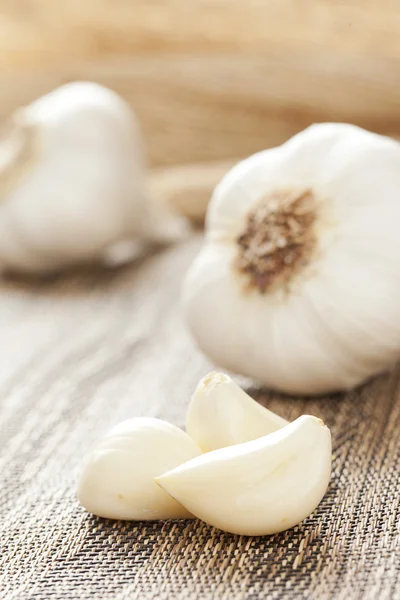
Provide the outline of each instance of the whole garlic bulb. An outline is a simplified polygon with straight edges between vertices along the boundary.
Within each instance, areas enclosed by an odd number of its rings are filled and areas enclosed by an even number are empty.
[[[61,87],[16,112],[0,138],[0,270],[9,269],[36,272],[46,272],[75,262],[96,259],[113,244],[134,237],[164,241],[182,233],[186,225],[149,200],[144,189],[143,164],[139,130],[135,118],[126,102],[112,91],[94,83],[76,82]]]
[[[95,515],[111,519],[150,520],[173,518],[190,518],[188,511],[159,487],[154,481],[155,477],[201,454],[200,450],[188,435],[173,425],[158,419],[144,417],[124,421],[109,431],[106,435],[94,448],[87,459],[78,487],[78,499],[84,508]]]
[[[190,269],[184,287],[183,304],[189,326],[201,349],[218,364],[228,369],[254,378],[269,386],[286,392],[313,394],[351,388],[391,365],[400,355],[400,245],[398,227],[400,220],[400,146],[398,142],[363,130],[351,124],[315,124],[279,147],[261,152],[240,163],[229,172],[216,188],[207,215],[205,245]]]

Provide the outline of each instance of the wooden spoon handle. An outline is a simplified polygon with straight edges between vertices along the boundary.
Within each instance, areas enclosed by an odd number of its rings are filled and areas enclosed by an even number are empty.
[[[173,167],[152,169],[149,182],[149,190],[152,197],[182,215],[190,219],[194,224],[199,225],[203,224],[209,200],[216,185],[227,172],[239,159],[230,159],[232,160],[217,161],[184,165]]]

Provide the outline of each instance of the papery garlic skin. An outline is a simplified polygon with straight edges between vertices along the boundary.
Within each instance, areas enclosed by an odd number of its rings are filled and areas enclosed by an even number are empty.
[[[331,469],[331,438],[329,429],[317,418],[305,415],[283,428],[267,436],[242,444],[209,452],[164,474],[156,479],[157,483],[194,515],[211,525],[228,532],[244,535],[263,535],[276,533],[290,528],[299,523],[312,513],[321,501],[329,484]]]
[[[286,420],[257,403],[228,376],[222,373],[212,372],[204,377],[199,383],[188,406],[186,421],[186,430],[188,434],[197,444],[203,452],[207,452],[252,440],[266,435],[280,429],[289,423]]]
[[[155,418],[136,418],[124,422],[111,429],[89,455],[79,483],[77,495],[79,501],[86,510],[98,516],[113,519],[142,520],[152,520],[172,518],[192,518],[188,511],[159,487],[154,481],[155,477],[201,454],[200,450],[189,436],[177,427]]]
[[[294,394],[315,394],[351,388],[388,367],[398,359],[400,352],[400,247],[398,231],[400,216],[400,143],[347,124],[320,124],[312,126],[279,147],[256,154],[233,168],[216,188],[208,210],[204,247],[190,269],[184,285],[183,304],[188,324],[200,348],[220,366],[255,379],[270,387]]]
[[[128,104],[114,92],[97,84],[88,82],[75,82],[61,87],[16,112],[0,140],[0,270],[47,272],[74,263],[96,259],[112,244],[134,237],[162,240],[170,237],[169,228],[182,228],[182,220],[163,219],[145,196],[141,142],[137,122]]]

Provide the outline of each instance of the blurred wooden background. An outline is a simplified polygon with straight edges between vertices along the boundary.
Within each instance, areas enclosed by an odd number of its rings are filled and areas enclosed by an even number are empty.
[[[91,79],[112,87],[130,101],[141,121],[152,166],[164,166],[241,156],[280,142],[314,121],[335,120],[351,121],[367,128],[391,135],[400,135],[400,2],[396,0],[145,0],[0,0],[0,118],[4,118],[16,107],[64,82],[76,79]]]

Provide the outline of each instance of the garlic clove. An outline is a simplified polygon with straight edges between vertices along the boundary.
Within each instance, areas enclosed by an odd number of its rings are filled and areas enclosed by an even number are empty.
[[[155,418],[136,418],[124,422],[111,429],[90,453],[79,482],[77,495],[79,501],[84,508],[97,516],[114,519],[143,520],[151,520],[173,518],[192,518],[187,510],[160,488],[154,481],[155,477],[201,454],[200,450],[189,436],[177,427]]]
[[[186,226],[185,220],[154,207],[146,193],[140,131],[134,115],[126,102],[114,92],[97,84],[88,82],[76,82],[62,86],[18,111],[11,121],[11,126],[0,140],[0,269],[40,272],[52,271],[74,263],[100,259],[108,248],[116,243],[134,238],[163,242],[182,234]]]
[[[158,484],[195,516],[212,525],[228,532],[244,535],[262,535],[276,533],[290,528],[299,523],[313,512],[323,498],[328,486],[331,470],[331,438],[329,430],[320,419],[305,415],[281,429],[265,437],[238,445],[213,451],[196,458],[156,478]]]
[[[284,427],[289,422],[257,403],[228,376],[222,373],[212,372],[204,377],[199,383],[189,404],[186,419],[186,430],[189,436],[196,442],[203,452],[207,452],[221,448],[249,441],[266,435]]]
[[[183,288],[183,307],[189,327],[200,348],[217,364],[229,370],[252,378],[270,387],[293,394],[317,394],[349,389],[395,363],[400,353],[400,334],[398,298],[400,287],[400,248],[396,224],[400,218],[398,191],[400,184],[400,143],[350,125],[332,123],[312,126],[279,147],[258,153],[235,166],[216,187],[207,214],[205,244],[189,271]]]

